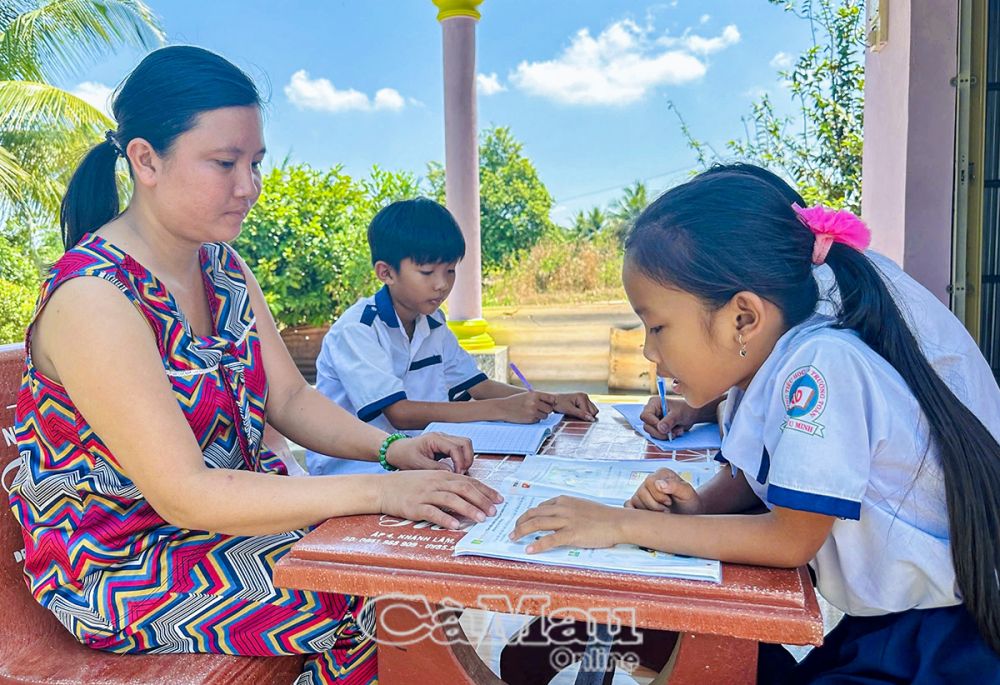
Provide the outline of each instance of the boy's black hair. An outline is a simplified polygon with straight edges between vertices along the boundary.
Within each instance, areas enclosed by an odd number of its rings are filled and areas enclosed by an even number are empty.
[[[446,208],[434,201],[424,197],[394,202],[380,210],[371,221],[367,233],[373,266],[377,261],[384,261],[397,271],[403,259],[408,258],[418,264],[428,264],[456,262],[464,257],[466,247],[464,238],[457,222]]]
[[[625,244],[625,259],[652,280],[697,295],[710,309],[722,308],[737,292],[752,291],[778,307],[789,329],[805,320],[815,309],[818,293],[811,260],[815,236],[797,217],[789,201],[791,194],[766,170],[741,166],[710,170],[660,195],[637,218]],[[994,651],[1000,652],[1000,445],[976,415],[960,402],[928,362],[876,268],[864,254],[842,243],[833,243],[826,259],[835,276],[842,299],[836,327],[856,331],[864,342],[900,373],[921,407],[939,451],[949,518],[951,552],[958,589],[982,636]]]

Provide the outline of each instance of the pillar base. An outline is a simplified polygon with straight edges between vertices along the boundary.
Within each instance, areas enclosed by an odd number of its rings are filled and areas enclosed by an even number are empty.
[[[488,324],[485,319],[479,318],[464,321],[452,320],[447,321],[448,327],[456,336],[461,347],[469,352],[489,350],[495,347],[495,342],[487,332]]]
[[[474,350],[470,352],[480,370],[491,380],[497,381],[503,383],[508,383],[508,347],[500,345],[484,350]]]

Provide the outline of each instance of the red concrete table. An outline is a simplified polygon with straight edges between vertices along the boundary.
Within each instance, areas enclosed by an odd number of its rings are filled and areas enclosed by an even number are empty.
[[[669,683],[754,683],[758,642],[819,645],[823,638],[822,618],[807,571],[724,564],[722,584],[548,566],[468,556],[452,557],[453,547],[464,533],[387,516],[368,515],[331,519],[303,538],[276,566],[274,579],[277,586],[375,597],[379,642],[380,683],[501,683],[470,646],[457,620],[460,607],[526,614],[583,618],[603,615],[622,625],[678,631],[681,635]],[[563,422],[543,447],[542,453],[580,458],[628,458],[669,456],[637,435],[611,407],[603,406],[599,423]],[[516,458],[480,457],[472,474],[489,481],[516,467]],[[706,459],[707,451],[677,453],[681,459]]]

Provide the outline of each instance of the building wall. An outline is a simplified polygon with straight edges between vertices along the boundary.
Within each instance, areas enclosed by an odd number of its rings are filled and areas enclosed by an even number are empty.
[[[935,0],[890,0],[888,42],[880,51],[867,53],[866,64],[862,214],[873,230],[873,248],[888,255],[947,304],[950,278],[955,119],[955,89],[950,81],[957,72],[958,3]]]

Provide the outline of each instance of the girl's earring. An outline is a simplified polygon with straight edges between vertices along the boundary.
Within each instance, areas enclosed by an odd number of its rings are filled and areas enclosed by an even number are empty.
[[[738,340],[740,347],[739,354],[741,358],[746,358],[748,354],[746,344],[743,337],[742,332],[738,336]]]

